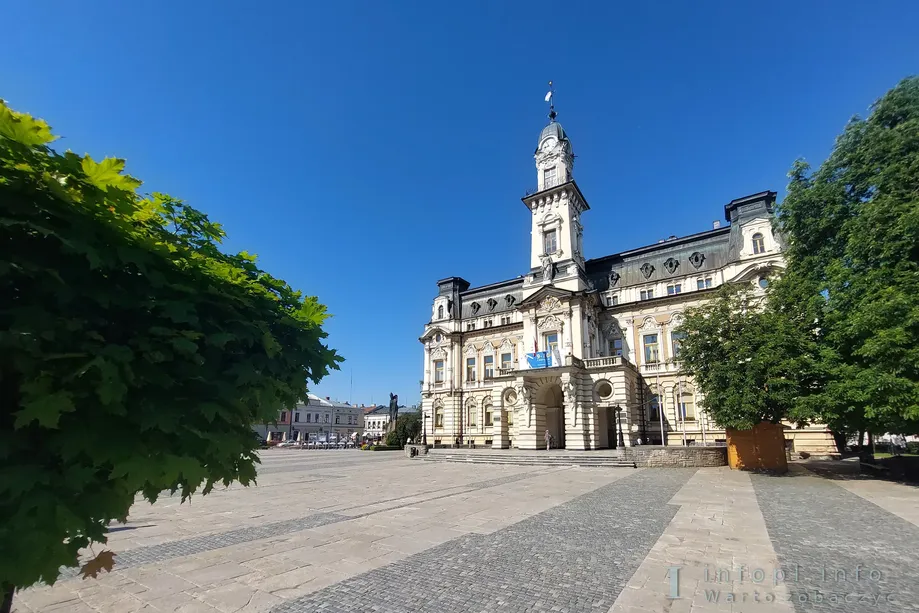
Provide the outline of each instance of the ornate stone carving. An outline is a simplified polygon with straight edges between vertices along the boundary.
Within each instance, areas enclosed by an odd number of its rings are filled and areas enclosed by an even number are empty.
[[[655,269],[654,266],[646,262],[640,267],[640,271],[645,278],[646,279],[650,278],[653,273]]]
[[[504,401],[505,405],[510,406],[514,406],[517,402],[518,398],[518,394],[515,388],[509,388],[504,391]]]
[[[563,327],[563,322],[553,315],[550,315],[539,321],[538,328],[541,330],[561,330]]]
[[[664,265],[669,274],[673,274],[679,267],[679,261],[673,257],[669,257],[664,263]]]
[[[562,308],[562,304],[559,299],[553,296],[549,296],[542,300],[539,306],[539,311],[544,312],[551,312]]]
[[[527,386],[520,386],[520,396],[523,401],[523,407],[526,413],[528,427],[532,427],[532,391]]]
[[[513,344],[510,340],[510,339],[505,338],[502,342],[499,348],[503,351],[511,351],[513,348]]]
[[[473,301],[470,305],[474,314],[479,313],[477,312],[481,309],[481,305],[477,302]]]
[[[516,302],[516,298],[512,295],[511,294],[507,294],[504,299],[505,299],[506,305],[509,307],[513,306]]]
[[[563,388],[565,402],[569,403],[573,403],[576,397],[576,386],[574,382],[570,379],[564,383]]]
[[[650,317],[645,317],[639,329],[640,330],[646,330],[657,329],[659,326],[656,320],[649,316]]]
[[[688,259],[690,263],[694,268],[698,269],[703,263],[705,259],[705,255],[699,252],[693,252]]]
[[[610,287],[617,285],[621,277],[617,271],[613,270],[609,273],[608,279],[609,277],[609,283]]]
[[[497,301],[493,298],[489,298],[487,302],[490,311],[492,311],[496,308],[497,304]]]
[[[446,359],[446,353],[442,347],[436,347],[431,353],[431,357],[436,360],[441,359]]]
[[[476,352],[476,348],[474,344],[470,344],[465,347],[464,352],[467,356],[475,356]]]
[[[682,325],[683,321],[683,314],[678,312],[673,314],[672,315],[669,323],[671,328],[675,329]]]

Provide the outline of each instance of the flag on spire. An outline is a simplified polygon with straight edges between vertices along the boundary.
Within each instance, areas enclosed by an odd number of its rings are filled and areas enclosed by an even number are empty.
[[[545,102],[550,102],[553,96],[553,92],[551,90],[546,94],[545,98]]]

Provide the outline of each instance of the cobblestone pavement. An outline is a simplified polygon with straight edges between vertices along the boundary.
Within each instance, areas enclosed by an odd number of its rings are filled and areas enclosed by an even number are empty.
[[[827,479],[796,471],[785,477],[754,475],[752,480],[763,517],[784,571],[792,603],[799,613],[825,611],[861,612],[866,611],[919,611],[919,526],[893,514]],[[901,486],[886,484],[885,491],[894,493]],[[882,482],[874,482],[879,490]]]
[[[453,540],[398,562],[353,578],[273,609],[273,613],[354,612],[373,601],[373,610],[382,613],[466,611],[494,612],[557,611],[564,613],[606,611],[677,511],[666,503],[694,472],[691,468],[668,471],[635,472],[625,478],[487,536],[471,535]]]
[[[919,570],[919,490],[882,482],[829,480],[807,474],[775,478],[715,468],[693,469],[619,469],[432,463],[383,452],[273,450],[265,452],[257,487],[232,486],[182,505],[177,497],[164,497],[154,505],[138,500],[126,526],[114,526],[107,547],[116,553],[114,571],[86,581],[68,576],[53,586],[37,586],[17,593],[13,609],[19,613],[293,613],[301,611],[410,612],[581,611],[621,613],[739,611],[782,613],[813,611],[916,611]],[[848,593],[891,593],[892,602],[792,603],[789,597],[830,583],[839,568],[847,569]],[[767,589],[776,601],[711,601],[708,588],[717,587],[722,594],[756,591],[754,570],[785,569],[785,580]],[[831,579],[813,586],[824,565]],[[671,580],[673,567],[679,567],[676,599]],[[721,570],[731,574],[723,579],[712,576]],[[872,585],[872,571],[882,572]],[[799,577],[789,574],[796,563]]]

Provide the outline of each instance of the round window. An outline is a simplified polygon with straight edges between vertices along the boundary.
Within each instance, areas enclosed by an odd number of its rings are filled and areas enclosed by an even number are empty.
[[[762,277],[758,279],[758,284],[760,288],[765,289],[768,287],[769,283],[768,279],[766,277]]]
[[[601,398],[609,398],[613,394],[613,389],[610,383],[606,381],[603,381],[598,384],[596,389],[598,394]]]
[[[514,405],[517,400],[517,393],[513,389],[509,389],[505,394],[504,398],[507,405]]]
[[[440,343],[442,340],[442,335],[438,333],[438,334],[435,335],[435,342]]]

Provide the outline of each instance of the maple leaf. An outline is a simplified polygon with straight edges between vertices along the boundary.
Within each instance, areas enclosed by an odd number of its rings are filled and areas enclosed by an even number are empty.
[[[91,560],[82,566],[81,571],[83,579],[91,578],[96,578],[100,571],[111,572],[113,570],[115,553],[108,550],[104,550],[97,555]]]

